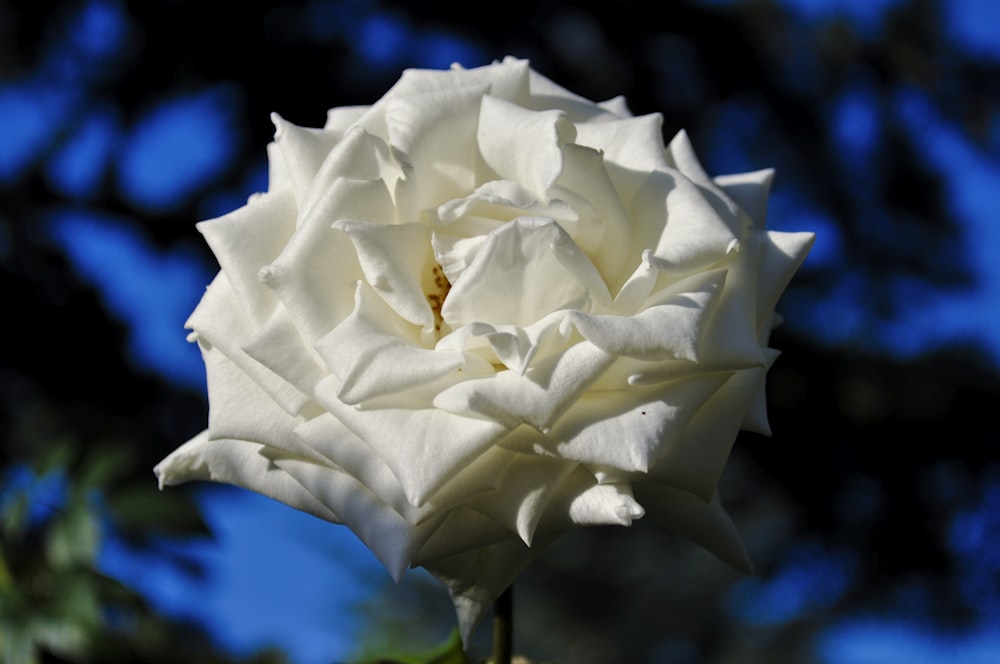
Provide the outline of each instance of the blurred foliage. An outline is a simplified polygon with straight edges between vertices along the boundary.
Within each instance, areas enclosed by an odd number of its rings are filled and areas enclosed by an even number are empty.
[[[826,254],[809,263],[783,300],[788,322],[773,341],[784,353],[770,374],[773,438],[743,437],[724,478],[723,494],[759,571],[745,580],[686,542],[648,527],[574,532],[541,557],[518,582],[516,649],[537,662],[819,662],[824,631],[856,616],[893,617],[960,634],[995,618],[1000,599],[997,535],[973,519],[991,511],[1000,472],[1000,426],[995,415],[1000,389],[995,359],[974,343],[955,343],[914,357],[886,352],[884,326],[935,296],[973,287],[977,276],[966,255],[978,238],[965,236],[948,187],[953,165],[929,155],[922,122],[936,117],[987,159],[1000,159],[1000,63],[964,51],[948,31],[942,3],[920,0],[886,3],[880,22],[867,28],[840,15],[810,20],[777,1],[647,3],[625,0],[587,8],[558,0],[514,1],[480,12],[465,2],[404,3],[355,0],[252,4],[185,0],[90,3],[66,0],[54,3],[0,2],[0,75],[7,89],[42,90],[44,129],[16,167],[0,174],[0,281],[9,313],[0,362],[0,649],[8,662],[280,662],[274,651],[241,661],[219,651],[200,627],[158,615],[141,596],[98,571],[101,540],[112,536],[151,556],[177,556],[166,538],[208,536],[189,492],[158,493],[150,469],[164,454],[204,426],[205,406],[199,390],[163,380],[128,351],[130,329],[52,237],[50,219],[62,211],[100,212],[136,229],[160,252],[182,248],[210,268],[212,261],[193,231],[193,221],[240,203],[260,179],[272,110],[301,125],[321,125],[327,107],[373,102],[407,66],[446,66],[451,57],[490,59],[514,53],[574,92],[599,100],[623,93],[635,113],[663,112],[665,135],[685,127],[712,172],[776,166],[785,215],[771,221],[791,230],[816,219]],[[225,112],[218,133],[232,132],[227,161],[200,163],[206,175],[164,202],[130,189],[124,153],[161,104],[203,94]],[[373,596],[369,634],[357,636],[359,660],[412,649],[383,637],[403,633],[440,638],[451,615],[426,605],[441,599],[417,579]],[[111,118],[111,152],[88,169],[94,182],[77,190],[53,175],[52,164],[95,115]],[[102,38],[85,40],[78,17],[95,6],[112,8]],[[838,112],[859,99],[863,120],[843,127]],[[162,174],[193,166],[163,153]],[[955,541],[958,527],[987,534]],[[912,99],[925,103],[928,114],[912,116]],[[480,633],[472,654],[485,652]],[[192,560],[174,560],[197,574]]]

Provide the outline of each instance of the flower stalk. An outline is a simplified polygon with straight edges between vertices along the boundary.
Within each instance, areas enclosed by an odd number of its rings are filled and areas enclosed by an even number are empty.
[[[493,651],[491,660],[492,664],[510,664],[512,660],[513,611],[512,585],[507,587],[494,603],[493,634]]]

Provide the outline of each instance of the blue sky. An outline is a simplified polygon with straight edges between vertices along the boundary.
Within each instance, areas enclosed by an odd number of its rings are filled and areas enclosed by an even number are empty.
[[[126,123],[112,106],[87,101],[94,78],[55,47],[32,77],[0,83],[0,117],[9,138],[0,150],[0,186],[12,186],[30,167],[41,166],[53,187],[71,202],[47,216],[49,230],[83,281],[99,289],[108,312],[129,329],[129,357],[136,366],[186,387],[203,389],[203,370],[196,348],[184,341],[183,323],[214,271],[189,245],[158,248],[136,222],[144,210],[167,211],[214,185],[241,144],[239,92],[222,83],[157,101],[141,116]],[[139,558],[111,538],[101,554],[104,569],[147,593],[153,603],[172,614],[197,616],[227,648],[243,653],[265,644],[281,645],[297,664],[325,663],[348,654],[358,627],[351,610],[387,578],[379,564],[347,529],[337,528],[245,491],[221,488],[202,493],[201,504],[218,541],[184,544],[210,568],[208,587],[201,586],[168,565]],[[943,177],[949,202],[969,237],[965,257],[978,282],[966,290],[912,293],[900,283],[900,300],[911,302],[897,319],[866,340],[874,349],[909,355],[963,338],[977,339],[1000,359],[1000,263],[994,257],[1000,238],[994,210],[1000,176],[1000,118],[991,153],[968,142],[915,90],[899,90],[893,111],[900,124],[921,140],[929,164]],[[823,662],[854,663],[893,661],[923,662],[983,662],[1000,650],[1000,640],[990,630],[1000,623],[992,607],[993,622],[978,630],[943,636],[920,625],[889,617],[853,616],[833,625],[818,646]],[[790,553],[773,577],[736,584],[727,609],[747,621],[787,621],[829,602],[850,585],[856,561],[847,553],[809,544]],[[351,24],[360,36],[357,55],[372,67],[394,70],[407,66],[445,66],[453,61],[477,63],[489,59],[478,46],[445,29],[417,30],[402,16],[359,12],[355,2]],[[815,303],[795,324],[829,344],[847,343],[870,329],[859,314],[864,285],[847,278],[827,301]],[[1000,61],[1000,3],[984,0],[948,2],[947,27],[955,42],[982,57]],[[117,2],[92,1],[79,13],[74,48],[96,66],[111,59],[132,28]],[[834,223],[779,186],[770,210],[777,228],[816,230],[818,244],[805,270],[835,266],[845,250]],[[861,155],[881,138],[870,97],[859,88],[840,98],[830,117],[832,138]],[[880,19],[901,0],[785,0],[806,22],[844,15],[863,31],[877,30]],[[994,540],[980,535],[996,516],[997,500],[993,493],[983,505],[965,515],[953,534],[955,553],[979,561]],[[205,199],[206,216],[226,211],[263,185],[263,144],[260,163],[248,165],[242,188]],[[109,182],[137,212],[134,219],[92,210],[88,203],[97,188]],[[312,38],[324,39],[324,25],[345,25],[334,3],[314,3],[341,22],[312,21]],[[54,127],[68,137],[53,151]],[[737,0],[713,0],[714,4],[732,4]],[[192,242],[201,242],[192,224]]]

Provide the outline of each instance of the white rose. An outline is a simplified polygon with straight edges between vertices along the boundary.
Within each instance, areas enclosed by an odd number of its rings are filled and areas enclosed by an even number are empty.
[[[811,245],[812,235],[771,232],[763,227],[771,171],[708,178],[683,132],[664,146],[659,115],[633,117],[620,98],[595,105],[537,74],[521,59],[473,69],[411,70],[375,105],[332,109],[324,129],[299,128],[275,116],[268,191],[228,215],[198,225],[222,267],[187,324],[207,363],[209,427],[156,467],[161,487],[199,478],[247,487],[332,522],[347,524],[398,579],[408,566],[423,566],[449,587],[466,638],[487,607],[542,548],[566,529],[646,518],[684,535],[738,568],[750,567],[738,535],[719,502],[715,487],[739,429],[767,432],[763,378],[777,353],[767,347],[776,301]]]

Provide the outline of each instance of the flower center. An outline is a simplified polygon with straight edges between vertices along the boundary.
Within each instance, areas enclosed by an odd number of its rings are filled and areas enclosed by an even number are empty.
[[[431,292],[426,293],[426,296],[434,315],[435,325],[436,331],[440,332],[443,325],[442,308],[446,298],[451,288],[451,284],[439,264],[435,263],[432,270]]]

